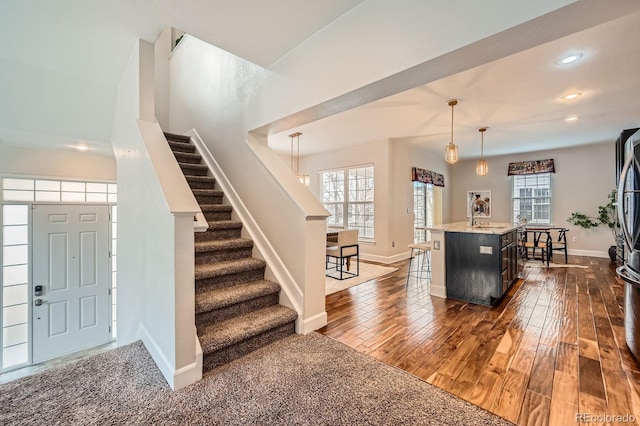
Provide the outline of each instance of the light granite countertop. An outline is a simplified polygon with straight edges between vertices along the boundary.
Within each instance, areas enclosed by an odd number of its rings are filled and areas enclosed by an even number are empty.
[[[500,235],[525,226],[512,223],[492,222],[482,222],[472,227],[466,222],[456,222],[454,223],[450,223],[438,225],[427,228],[432,231],[457,232],[493,234]]]

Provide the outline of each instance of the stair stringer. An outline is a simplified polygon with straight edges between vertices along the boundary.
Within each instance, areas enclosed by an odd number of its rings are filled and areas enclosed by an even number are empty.
[[[183,134],[190,137],[203,161],[208,167],[220,188],[224,193],[228,203],[232,206],[234,212],[243,224],[243,228],[254,242],[254,252],[267,263],[266,276],[273,275],[273,280],[281,286],[280,304],[288,307],[296,311],[298,315],[295,322],[296,333],[303,334],[316,329],[311,325],[306,325],[303,319],[303,293],[288,269],[258,225],[209,150],[195,129],[191,129]]]

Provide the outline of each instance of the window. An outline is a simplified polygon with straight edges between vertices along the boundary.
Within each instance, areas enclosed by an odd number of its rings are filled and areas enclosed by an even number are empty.
[[[521,175],[513,176],[512,204],[513,208],[513,221],[516,222],[522,218],[526,218],[528,222],[532,223],[549,224],[551,221],[551,173],[542,173],[531,175]]]
[[[430,232],[425,229],[433,226],[434,197],[433,184],[427,184],[420,182],[413,182],[414,204],[414,242],[417,243],[429,240],[430,238]]]
[[[360,238],[374,238],[374,165],[367,165],[338,170],[320,172],[321,191],[322,201],[325,207],[331,214],[327,221],[327,226],[348,229],[358,229]]]
[[[24,179],[2,178],[2,199],[6,201],[49,202],[100,203],[117,203],[117,185],[109,183],[91,182],[61,181],[55,180]]]

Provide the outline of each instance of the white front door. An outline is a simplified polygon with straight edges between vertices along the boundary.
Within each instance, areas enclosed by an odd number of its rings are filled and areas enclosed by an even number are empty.
[[[36,363],[108,342],[110,338],[110,319],[109,225],[109,207],[105,205],[33,205],[33,258],[32,280],[33,302],[32,313],[33,334],[32,361]],[[41,288],[41,295],[36,294]]]

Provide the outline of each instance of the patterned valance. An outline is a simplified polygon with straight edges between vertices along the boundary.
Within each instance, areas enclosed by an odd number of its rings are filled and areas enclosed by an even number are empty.
[[[428,170],[415,167],[412,167],[412,181],[416,181],[424,183],[430,183],[436,186],[444,187],[444,177],[442,174]]]
[[[555,173],[554,160],[552,159],[547,159],[543,160],[527,161],[509,163],[508,168],[508,175],[523,175],[545,173]]]

